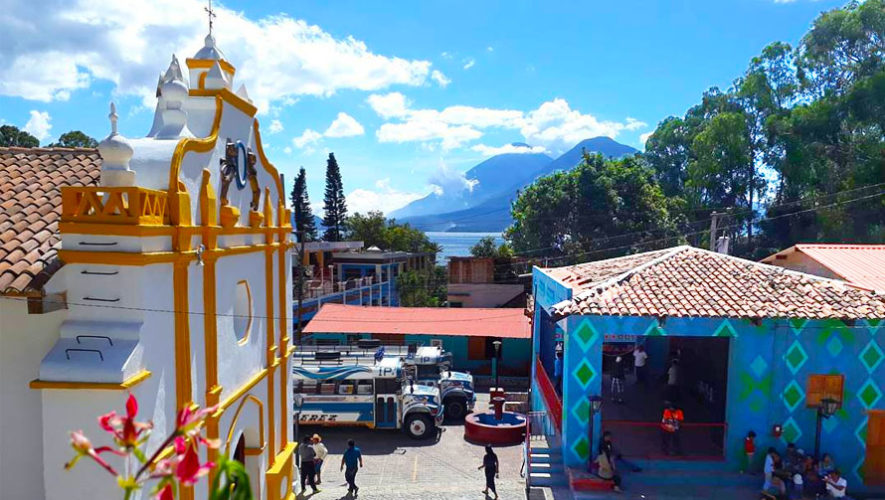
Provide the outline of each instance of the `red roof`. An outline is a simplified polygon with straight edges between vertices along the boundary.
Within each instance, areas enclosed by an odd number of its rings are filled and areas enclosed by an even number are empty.
[[[61,211],[61,197],[60,188],[64,186],[89,186],[98,184],[100,173],[100,158],[97,150],[81,148],[4,148],[0,149],[0,294],[26,294],[39,292],[50,277],[62,265],[56,255],[61,243],[58,227]]]
[[[400,307],[370,307],[333,304],[325,304],[317,314],[312,318],[304,329],[304,333],[394,334],[413,335],[419,334],[430,335],[492,337],[531,339],[531,332],[529,320],[521,308],[422,308]]]
[[[766,258],[762,262],[776,264],[775,260],[778,256],[798,252],[805,254],[809,257],[845,280],[858,286],[873,290],[885,291],[885,245],[835,244],[798,244]]]
[[[841,281],[802,273],[682,245],[663,252],[648,252],[656,257],[608,278],[609,273],[593,268],[612,268],[611,260],[557,269],[555,275],[562,283],[571,272],[568,282],[580,282],[583,275],[603,277],[602,281],[584,285],[572,300],[553,305],[556,316],[563,317],[573,314],[594,315],[698,317],[838,319],[885,319],[885,294],[863,289]]]

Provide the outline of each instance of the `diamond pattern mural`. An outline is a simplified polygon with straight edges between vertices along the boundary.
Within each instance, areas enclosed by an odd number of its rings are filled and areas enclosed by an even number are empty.
[[[865,347],[860,354],[860,359],[869,373],[872,373],[882,362],[885,357],[881,348],[872,340],[865,346]]]
[[[877,385],[872,379],[868,379],[860,389],[857,394],[857,397],[863,405],[864,409],[871,409],[878,403],[882,396],[882,392]]]
[[[794,375],[799,371],[808,359],[808,357],[799,340],[795,340],[785,354],[784,358],[791,373]]]
[[[799,384],[794,380],[792,380],[785,389],[782,394],[782,400],[790,412],[792,412],[805,400],[805,393]]]

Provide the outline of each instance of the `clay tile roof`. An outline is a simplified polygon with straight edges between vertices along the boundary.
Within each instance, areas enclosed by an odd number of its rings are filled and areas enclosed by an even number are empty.
[[[559,317],[578,314],[644,316],[771,318],[844,319],[885,319],[885,294],[863,289],[841,281],[824,278],[682,245],[671,249],[631,256],[635,265],[615,274],[601,270],[619,268],[625,257],[548,270],[549,274],[563,283],[582,282],[582,292],[576,293],[573,299],[554,305],[554,313]],[[598,276],[601,280],[588,282]]]
[[[60,186],[74,186],[97,185],[100,173],[100,158],[96,149],[74,148],[14,148],[0,148],[0,294],[18,294],[39,291],[61,264],[56,257],[61,242],[57,230],[61,212]]]

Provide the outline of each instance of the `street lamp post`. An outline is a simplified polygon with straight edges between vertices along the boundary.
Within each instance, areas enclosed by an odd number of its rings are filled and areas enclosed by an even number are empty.
[[[831,398],[825,398],[820,401],[817,410],[816,429],[814,453],[815,460],[820,458],[820,443],[822,428],[822,421],[834,415],[838,409],[839,402]]]
[[[591,395],[589,398],[589,408],[588,431],[588,471],[592,469],[593,455],[594,427],[595,415],[600,412],[603,399],[597,395]]]
[[[500,340],[494,340],[493,344],[495,351],[495,356],[493,361],[494,365],[493,366],[494,370],[495,386],[496,389],[500,388],[499,383],[499,372],[498,367],[500,352],[500,350],[502,343]]]

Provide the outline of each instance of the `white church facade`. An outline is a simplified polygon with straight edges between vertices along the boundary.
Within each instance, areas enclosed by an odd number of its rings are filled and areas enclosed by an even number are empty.
[[[151,130],[145,138],[127,139],[116,132],[116,114],[111,110],[112,134],[99,145],[101,163],[99,184],[62,187],[59,260],[64,263],[43,286],[46,297],[60,297],[67,309],[53,312],[58,331],[44,333],[55,339],[38,364],[28,390],[40,395],[39,414],[30,416],[29,424],[43,429],[41,450],[0,450],[0,461],[18,459],[42,464],[42,485],[32,491],[50,500],[79,500],[120,497],[120,491],[101,468],[85,463],[66,472],[62,467],[70,458],[69,431],[82,429],[102,445],[104,437],[95,422],[98,415],[114,409],[121,412],[128,391],[138,397],[140,419],[152,420],[155,427],[147,448],[152,452],[173,428],[177,410],[189,405],[220,408],[206,421],[206,438],[220,440],[219,450],[207,450],[203,460],[222,454],[242,460],[251,476],[254,498],[272,500],[294,498],[291,488],[294,473],[290,365],[292,348],[289,308],[291,303],[290,218],[282,177],[264,155],[255,108],[243,86],[234,91],[235,67],[226,60],[210,34],[203,48],[182,68],[175,56],[158,83],[156,112]],[[181,491],[181,499],[206,498],[209,484],[205,479]],[[4,349],[15,348],[15,340],[4,340]],[[6,436],[17,431],[2,422]]]

